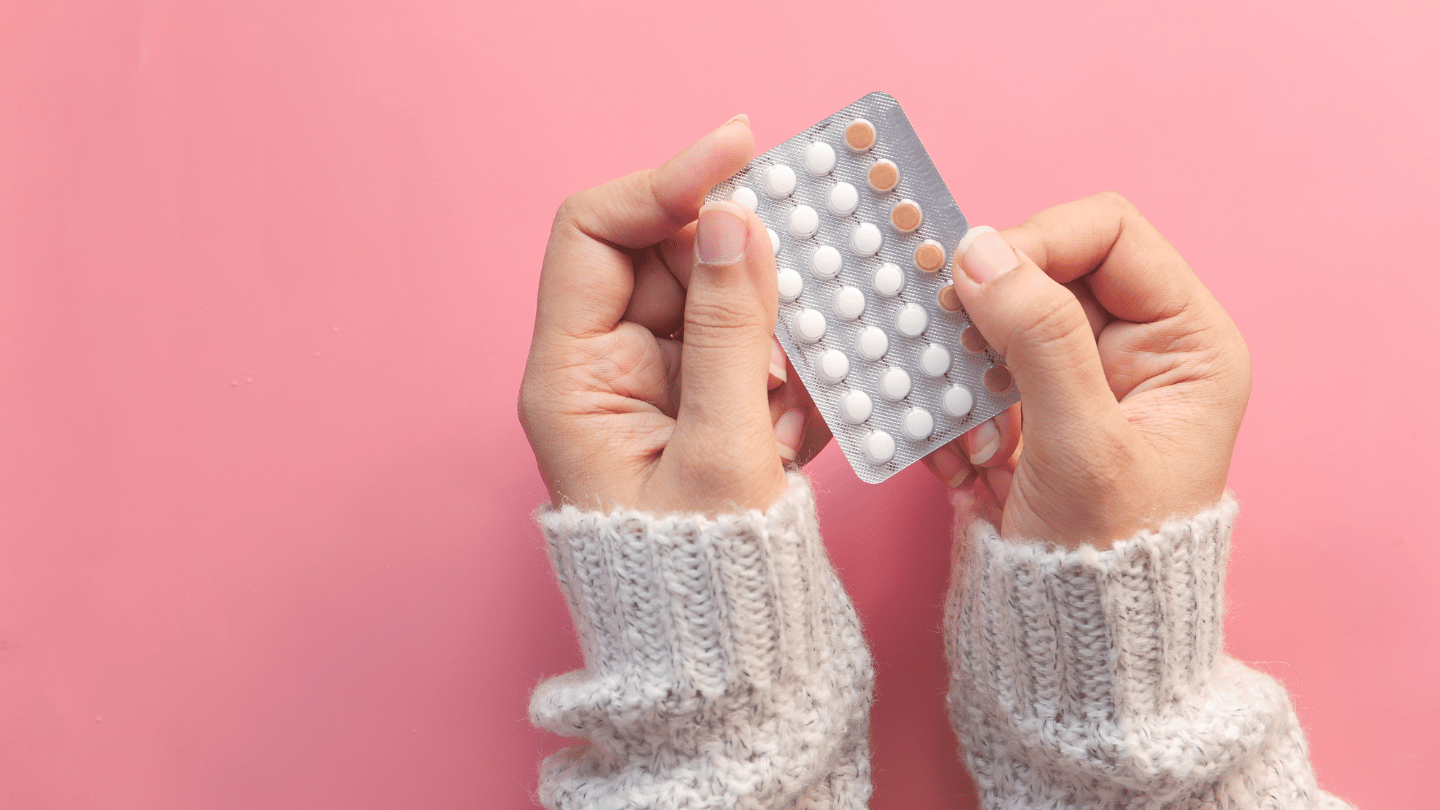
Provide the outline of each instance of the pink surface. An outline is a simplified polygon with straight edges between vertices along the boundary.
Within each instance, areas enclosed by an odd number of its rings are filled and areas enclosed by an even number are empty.
[[[551,213],[566,193],[657,162],[737,112],[749,112],[763,150],[867,91],[885,89],[901,100],[971,221],[1006,226],[1047,205],[1108,188],[1130,195],[1187,256],[1239,321],[1255,356],[1256,388],[1231,479],[1244,504],[1230,584],[1229,649],[1286,681],[1306,726],[1322,783],[1368,808],[1428,806],[1440,749],[1440,544],[1427,504],[1440,483],[1434,253],[1440,108],[1434,4],[1213,3],[1191,12],[1160,3],[934,5],[887,20],[875,4],[583,4],[255,0],[246,3],[22,0],[0,4],[0,808],[437,808],[529,806],[539,757],[564,742],[529,728],[524,705],[535,682],[579,663],[567,618],[529,516],[544,494],[513,411]],[[858,483],[833,447],[814,466],[829,544],[871,635],[880,671],[875,723],[876,808],[970,807],[974,800],[943,718],[939,624],[948,519],[940,488],[918,466],[877,488]]]

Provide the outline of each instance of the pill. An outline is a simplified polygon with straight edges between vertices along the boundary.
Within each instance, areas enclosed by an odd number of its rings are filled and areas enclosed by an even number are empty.
[[[814,309],[806,308],[794,317],[792,333],[799,339],[805,342],[812,343],[819,341],[824,335],[826,330],[826,320],[822,313]]]
[[[971,411],[974,404],[973,396],[967,387],[956,384],[946,389],[942,397],[942,406],[947,414],[956,418],[965,418]]]
[[[963,330],[961,336],[961,342],[963,347],[968,351],[972,353],[982,352],[988,347],[988,343],[980,332],[974,325],[970,325]]]
[[[905,305],[897,316],[896,329],[903,335],[910,337],[917,337],[922,334],[928,325],[928,315],[924,309],[917,304],[911,303]]]
[[[777,164],[769,167],[764,173],[761,187],[768,196],[778,199],[787,197],[794,191],[796,184],[796,174],[790,167],[783,164]]]
[[[852,121],[847,127],[845,133],[845,143],[848,148],[856,152],[862,152],[871,148],[876,140],[876,130],[873,124],[866,119],[860,118]]]
[[[895,453],[895,441],[887,432],[876,430],[868,434],[862,442],[863,453],[867,461],[875,465],[885,464],[893,458]]]
[[[827,196],[827,209],[837,216],[847,216],[857,209],[859,201],[859,194],[855,186],[847,182],[839,182],[831,189]]]
[[[875,326],[868,326],[861,331],[857,339],[856,349],[858,354],[864,359],[874,361],[883,357],[888,349],[888,337],[884,331]]]
[[[839,410],[843,419],[847,422],[853,424],[859,424],[868,419],[872,411],[872,401],[868,394],[860,390],[852,389],[841,396],[839,403]]]
[[[852,230],[850,238],[850,247],[857,254],[863,256],[874,256],[879,250],[882,243],[882,235],[878,227],[872,223],[861,223]]]
[[[800,274],[791,268],[783,268],[778,273],[778,283],[779,299],[783,302],[792,302],[797,300],[803,290],[803,280]]]
[[[909,233],[918,229],[922,221],[922,213],[918,203],[909,199],[903,199],[892,208],[890,218],[893,227],[902,232]]]
[[[937,297],[938,303],[943,310],[950,312],[958,312],[962,307],[959,297],[955,290],[954,285],[946,285],[939,290]]]
[[[850,365],[848,357],[841,351],[834,349],[829,349],[822,353],[816,365],[817,376],[823,381],[831,384],[841,382],[849,372]]]
[[[819,223],[819,216],[815,209],[807,205],[800,205],[791,211],[788,222],[788,229],[791,236],[797,239],[807,239],[816,233]]]
[[[920,369],[925,375],[932,377],[941,377],[949,370],[951,363],[951,355],[945,347],[932,342],[921,354],[919,363]]]
[[[896,401],[903,399],[909,394],[911,386],[911,379],[909,375],[904,369],[897,366],[890,366],[881,377],[880,386],[880,392],[887,400]]]
[[[833,170],[838,159],[834,150],[829,144],[822,142],[816,142],[809,145],[806,149],[803,156],[803,165],[806,171],[813,176],[819,177],[827,174]]]
[[[938,271],[944,265],[946,257],[944,248],[937,242],[933,240],[925,240],[914,250],[914,260],[917,267],[924,272],[931,273]]]
[[[902,418],[902,433],[909,439],[916,441],[924,440],[932,434],[934,427],[934,419],[928,411],[921,408],[910,408]]]
[[[898,184],[900,177],[898,166],[893,161],[882,159],[871,165],[867,173],[867,179],[871,188],[878,192],[884,193],[893,190]]]
[[[777,232],[773,229],[767,227],[767,233],[769,237],[772,248],[772,253],[778,256],[780,248],[780,240]]]
[[[865,309],[866,302],[863,292],[854,286],[845,285],[836,295],[834,301],[834,311],[836,315],[845,320],[853,320],[859,317]]]
[[[837,249],[828,245],[820,246],[812,255],[810,265],[812,273],[818,278],[827,279],[834,278],[840,271],[843,262],[841,255]]]
[[[735,189],[730,196],[730,200],[753,212],[757,210],[758,206],[758,197],[752,189],[743,186]]]
[[[984,383],[987,389],[994,393],[1003,393],[1011,388],[1012,376],[1005,366],[993,366],[984,373]]]
[[[895,263],[883,263],[876,271],[872,281],[872,286],[877,293],[886,297],[892,297],[898,294],[904,285],[904,273]]]

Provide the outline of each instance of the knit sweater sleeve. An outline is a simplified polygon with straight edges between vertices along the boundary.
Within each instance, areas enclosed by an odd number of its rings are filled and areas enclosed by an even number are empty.
[[[785,493],[766,511],[739,512],[710,518],[697,514],[657,515],[634,511],[588,512],[569,507],[543,510],[538,518],[580,641],[586,668],[545,681],[533,694],[529,712],[536,726],[588,741],[547,758],[541,769],[539,799],[548,808],[832,808],[854,810],[865,807],[870,793],[868,723],[874,671],[855,613],[821,545],[813,497],[804,477],[792,473]]]
[[[1343,808],[1349,805],[1317,789],[1301,727],[1282,685],[1222,654],[1223,582],[1237,504],[1228,495],[1220,504],[1186,520],[1134,536],[1103,552],[1087,545],[1076,551],[1001,540],[990,524],[975,520],[956,549],[956,567],[946,610],[946,644],[951,666],[950,713],[985,808]]]

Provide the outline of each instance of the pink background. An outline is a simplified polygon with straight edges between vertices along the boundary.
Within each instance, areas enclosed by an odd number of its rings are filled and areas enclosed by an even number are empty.
[[[1431,506],[1437,475],[1436,228],[1440,122],[1435,3],[1154,3],[936,4],[886,16],[882,4],[683,4],[130,0],[0,1],[0,808],[437,808],[529,806],[538,759],[564,742],[528,727],[525,702],[535,683],[580,661],[530,515],[544,494],[513,411],[550,215],[567,193],[658,162],[737,112],[749,112],[763,150],[871,89],[899,97],[972,222],[1010,225],[1042,207],[1108,188],[1128,194],[1190,260],[1240,323],[1255,357],[1256,387],[1231,478],[1244,506],[1230,582],[1229,650],[1286,682],[1308,730],[1321,783],[1369,808],[1431,805],[1440,750],[1440,550]],[[949,520],[940,488],[918,466],[875,488],[857,482],[832,446],[813,466],[832,554],[866,623],[880,667],[874,724],[876,808],[972,807],[974,799],[941,713],[944,676],[938,630]]]

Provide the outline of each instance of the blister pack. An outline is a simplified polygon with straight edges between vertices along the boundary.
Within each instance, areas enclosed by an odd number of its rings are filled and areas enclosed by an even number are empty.
[[[754,159],[735,176],[713,188],[706,199],[729,200],[755,211],[767,226],[777,262],[780,302],[776,336],[854,470],[866,482],[877,484],[1019,400],[1008,369],[971,324],[951,290],[951,253],[971,229],[896,100],[878,91],[860,99]]]

